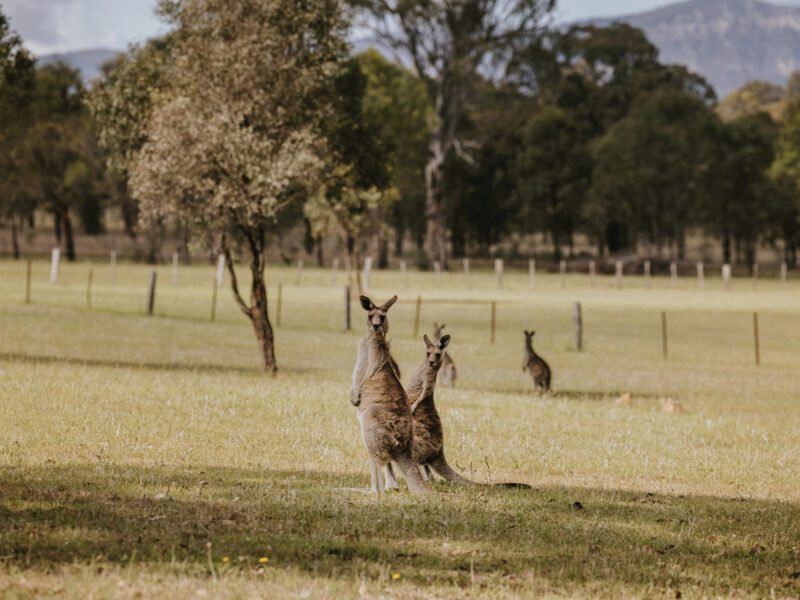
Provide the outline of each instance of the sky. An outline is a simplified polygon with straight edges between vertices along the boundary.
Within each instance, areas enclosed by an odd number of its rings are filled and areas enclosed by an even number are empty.
[[[24,39],[27,47],[38,55],[92,48],[125,49],[129,44],[141,42],[163,31],[164,26],[153,13],[156,0],[0,0],[0,8],[11,20],[11,25]],[[559,0],[555,16],[557,23],[592,17],[612,16],[638,12],[669,4],[671,0]],[[779,4],[800,6],[800,0],[780,0]]]

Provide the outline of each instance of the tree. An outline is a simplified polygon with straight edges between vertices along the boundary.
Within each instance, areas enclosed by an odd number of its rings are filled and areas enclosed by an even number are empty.
[[[459,136],[458,125],[468,105],[475,80],[481,70],[501,75],[513,50],[521,45],[530,45],[533,39],[540,36],[543,19],[555,5],[554,0],[426,0],[414,2],[399,0],[354,0],[364,10],[367,17],[366,24],[375,31],[379,40],[399,56],[401,61],[412,64],[420,78],[425,82],[435,118],[428,142],[428,154],[425,172],[426,189],[425,208],[426,227],[425,246],[428,262],[438,261],[443,267],[447,266],[447,230],[445,198],[445,164],[451,152],[464,153],[463,139]]]
[[[784,202],[772,204],[772,210],[780,227],[780,234],[784,240],[786,259],[793,264],[797,264],[797,252],[800,245],[800,97],[795,97],[784,114],[784,124],[777,139],[775,149],[775,160],[770,170],[770,175],[779,192],[776,198],[782,198]]]
[[[359,272],[362,240],[368,233],[377,239],[381,238],[387,210],[397,198],[397,191],[390,187],[389,161],[392,143],[382,135],[377,113],[368,111],[365,102],[368,82],[358,60],[350,59],[334,82],[333,109],[324,127],[328,144],[327,171],[322,184],[305,205],[305,214],[311,225],[313,234],[332,233],[338,234],[343,244],[347,271],[360,295],[363,291]]]
[[[6,223],[10,225],[14,258],[20,258],[18,232],[22,222],[33,215],[31,190],[27,188],[22,162],[21,149],[31,118],[30,106],[35,90],[35,65],[33,57],[25,50],[20,37],[10,30],[5,16],[0,11],[0,227]]]
[[[336,0],[309,0],[300,4],[292,0],[182,0],[173,2],[163,1],[159,6],[176,28],[172,52],[173,66],[169,87],[159,95],[149,117],[145,143],[135,157],[131,171],[131,185],[144,219],[149,220],[172,214],[215,236],[226,256],[234,298],[255,329],[265,372],[277,372],[273,330],[268,316],[264,258],[267,230],[282,209],[303,200],[318,180],[326,147],[321,125],[331,111],[332,85],[345,52],[345,26]],[[237,240],[243,244],[251,276],[249,302],[241,295],[232,251]]]

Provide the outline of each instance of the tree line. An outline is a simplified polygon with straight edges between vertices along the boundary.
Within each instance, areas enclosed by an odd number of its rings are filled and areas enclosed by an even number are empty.
[[[785,107],[776,115],[772,92],[763,103],[748,95],[720,104],[706,80],[682,66],[664,64],[642,32],[627,25],[551,27],[552,0],[465,0],[398,2],[355,0],[346,6],[335,0],[161,0],[157,8],[169,27],[167,34],[120,55],[87,90],[78,73],[63,65],[39,66],[0,13],[0,224],[10,228],[18,255],[17,235],[43,210],[51,214],[68,258],[75,259],[74,218],[88,234],[102,232],[104,208],[118,207],[129,236],[143,238],[153,261],[167,232],[178,235],[187,253],[190,242],[225,253],[237,304],[253,324],[267,372],[276,370],[272,327],[268,320],[263,251],[291,230],[304,228],[307,251],[321,255],[323,237],[337,236],[356,288],[361,260],[368,253],[380,268],[410,239],[418,249],[418,264],[446,268],[451,256],[487,254],[498,242],[539,232],[547,236],[555,258],[574,254],[577,236],[591,240],[599,256],[647,247],[653,255],[685,256],[688,233],[698,227],[721,241],[726,262],[737,256],[753,265],[758,244],[774,244],[794,266],[800,237],[800,98],[787,86]],[[372,32],[380,49],[354,54],[347,41],[353,26]],[[247,292],[237,279],[236,262],[248,264]]]

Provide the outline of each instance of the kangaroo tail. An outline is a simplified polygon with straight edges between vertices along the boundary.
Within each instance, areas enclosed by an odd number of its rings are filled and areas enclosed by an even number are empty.
[[[405,478],[411,493],[418,494],[427,493],[429,490],[422,478],[417,465],[410,457],[406,455],[395,457],[394,462],[397,464]]]
[[[447,481],[455,484],[469,486],[486,486],[499,487],[513,489],[531,489],[530,485],[522,483],[511,482],[491,484],[484,484],[465,478],[453,469],[447,462],[442,452],[437,458],[430,462],[430,466],[442,477]]]

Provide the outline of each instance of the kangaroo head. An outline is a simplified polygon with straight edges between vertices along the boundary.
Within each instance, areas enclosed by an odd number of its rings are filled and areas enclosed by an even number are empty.
[[[443,330],[446,326],[446,324],[442,323],[444,324],[439,325],[435,322],[434,321],[433,328],[433,338],[439,340],[442,336],[442,332]]]
[[[427,363],[431,369],[436,370],[440,368],[444,351],[448,347],[451,337],[450,335],[445,335],[438,339],[436,343],[431,342],[427,335],[422,336],[426,346],[426,359]]]
[[[398,299],[396,295],[378,307],[367,297],[362,295],[360,298],[361,307],[367,312],[367,319],[368,331],[385,335],[388,330],[388,324],[387,313],[389,309]]]
[[[528,349],[532,349],[532,345],[534,334],[535,336],[535,331],[531,330],[531,331],[526,330],[524,331],[525,339],[525,348]]]

